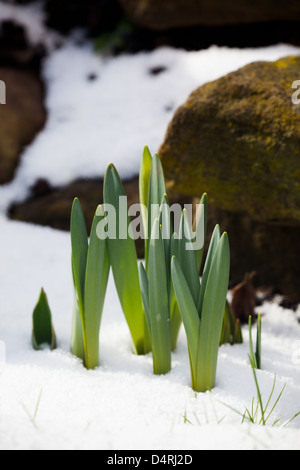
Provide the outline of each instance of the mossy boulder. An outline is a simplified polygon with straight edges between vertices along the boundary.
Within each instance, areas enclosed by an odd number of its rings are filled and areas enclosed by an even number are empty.
[[[268,21],[295,21],[300,20],[300,4],[298,0],[288,0],[285,2],[275,2],[271,0],[227,0],[226,2],[219,0],[175,0],[133,0],[119,0],[125,11],[132,20],[140,26],[155,30],[162,30],[171,28],[197,25],[214,26],[253,23]]]
[[[255,287],[271,288],[275,292],[290,296],[296,301],[300,302],[300,268],[299,257],[300,247],[299,226],[283,226],[257,222],[247,215],[219,209],[209,205],[209,226],[208,231],[210,235],[216,223],[220,224],[222,231],[226,230],[229,236],[231,249],[231,287],[239,283],[244,279],[245,273],[255,272],[256,274],[253,280]]]
[[[274,63],[260,62],[251,64],[212,83],[206,84],[191,94],[186,103],[177,110],[171,123],[159,152],[162,158],[166,175],[170,188],[178,194],[188,196],[196,196],[205,191],[209,194],[211,203],[219,208],[238,213],[247,213],[253,220],[270,223],[276,223],[282,226],[300,225],[300,112],[292,103],[292,83],[300,77],[300,57],[288,57]]]
[[[46,113],[44,105],[44,94],[43,85],[37,73],[26,70],[16,69],[8,67],[0,67],[0,80],[4,81],[6,85],[6,104],[0,106],[0,184],[4,184],[10,181],[13,177],[16,169],[18,165],[21,154],[25,147],[31,143],[37,134],[44,126],[46,119]]]

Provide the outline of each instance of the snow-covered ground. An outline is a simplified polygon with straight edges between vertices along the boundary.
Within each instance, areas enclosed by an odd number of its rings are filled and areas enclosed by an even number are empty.
[[[138,173],[143,145],[148,144],[153,152],[158,150],[173,112],[196,87],[256,60],[275,60],[283,56],[300,53],[299,49],[284,44],[260,49],[242,50],[213,47],[206,51],[192,52],[162,48],[153,52],[115,58],[106,58],[93,54],[91,44],[78,45],[70,38],[59,50],[53,51],[45,62],[43,72],[46,85],[46,103],[49,115],[46,127],[24,153],[20,167],[13,182],[0,188],[0,449],[300,449],[300,416],[287,427],[280,426],[300,410],[300,316],[273,303],[263,304],[263,370],[257,374],[266,404],[276,375],[275,400],[285,383],[286,388],[272,418],[279,416],[282,420],[273,428],[241,423],[241,418],[232,408],[243,413],[256,397],[256,390],[248,358],[248,334],[244,329],[244,344],[239,346],[221,346],[216,387],[211,393],[195,395],[190,386],[190,371],[185,336],[182,328],[177,351],[173,355],[173,368],[171,373],[163,377],[152,376],[152,356],[138,357],[133,354],[128,329],[122,314],[112,278],[109,282],[101,331],[101,366],[95,371],[86,371],[80,362],[69,353],[73,293],[70,264],[70,238],[66,233],[7,220],[4,214],[9,203],[25,197],[31,184],[38,178],[45,177],[53,184],[61,185],[79,177],[93,177],[103,175],[108,162],[113,161],[124,178]],[[47,291],[59,345],[56,351],[34,352],[30,344],[32,312],[42,286]],[[31,41],[36,42],[49,33],[44,30],[41,11],[15,7],[1,3],[0,20],[18,13],[20,21],[31,29]],[[164,66],[164,72],[151,76],[150,69]]]
[[[242,346],[222,346],[220,352],[216,388],[211,393],[195,395],[191,388],[187,346],[183,329],[181,333],[177,351],[173,355],[173,371],[165,377],[152,376],[152,356],[138,357],[133,354],[129,332],[120,308],[113,281],[109,282],[101,332],[101,365],[97,370],[89,372],[69,352],[72,309],[72,283],[70,265],[70,245],[69,234],[15,222],[8,222],[1,216],[0,273],[0,337],[6,346],[6,363],[0,365],[0,449],[11,449],[168,449],[300,449],[300,417],[284,429],[279,426],[300,411],[300,326],[294,313],[270,303],[263,306],[263,369],[258,376],[265,404],[271,391],[275,373],[277,377],[274,401],[285,383],[286,388],[270,423],[279,415],[281,422],[274,428],[241,423],[241,417],[227,406],[232,407],[241,412],[250,407],[256,391],[248,357],[249,348],[247,330],[243,330],[245,342]],[[46,289],[53,314],[53,320],[58,340],[58,350],[52,351],[34,352],[30,344],[32,311],[42,286]]]

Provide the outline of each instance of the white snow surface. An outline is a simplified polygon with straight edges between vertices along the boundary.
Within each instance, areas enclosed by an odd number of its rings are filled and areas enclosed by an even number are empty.
[[[91,43],[76,44],[76,34],[71,38],[67,39],[61,48],[51,53],[44,63],[43,73],[46,86],[46,106],[48,113],[48,119],[45,127],[34,141],[24,152],[22,160],[13,183],[0,189],[0,205],[3,209],[13,201],[22,200],[28,196],[28,190],[38,178],[46,178],[53,186],[60,186],[79,178],[92,178],[104,176],[108,163],[114,162],[122,178],[129,178],[137,174],[139,170],[141,156],[145,143],[149,146],[152,153],[157,152],[164,139],[164,135],[176,109],[185,102],[191,92],[200,86],[255,61],[273,61],[285,56],[300,54],[300,49],[289,45],[278,45],[257,49],[233,49],[213,46],[206,50],[192,52],[164,47],[148,52],[111,58],[95,54]],[[152,68],[164,67],[164,71],[156,76],[150,74]],[[88,80],[91,75],[94,79]]]
[[[242,50],[214,47],[204,51],[192,52],[162,48],[152,52],[109,58],[94,54],[90,44],[79,45],[72,39],[65,41],[61,48],[52,52],[44,63],[48,120],[45,128],[24,153],[21,164],[13,182],[0,188],[0,449],[92,449],[119,450],[267,449],[300,449],[300,416],[287,427],[281,426],[300,410],[300,313],[282,309],[275,303],[265,303],[260,310],[263,314],[263,370],[257,373],[265,404],[269,396],[276,374],[276,387],[272,404],[286,383],[285,389],[269,424],[278,416],[282,419],[275,427],[241,423],[241,417],[235,410],[243,413],[257,395],[248,357],[249,348],[247,329],[243,329],[245,344],[232,347],[227,345],[220,348],[216,388],[210,393],[196,395],[192,392],[186,338],[182,327],[177,350],[173,355],[173,369],[167,376],[157,377],[152,375],[152,354],[142,357],[134,356],[130,337],[111,276],[109,281],[101,329],[100,367],[94,371],[86,371],[81,362],[69,353],[73,295],[70,257],[71,253],[69,234],[28,224],[8,221],[3,214],[10,202],[24,199],[37,178],[45,177],[54,185],[62,185],[76,178],[102,176],[109,162],[114,161],[123,179],[138,173],[143,145],[148,144],[153,153],[157,151],[174,112],[195,88],[254,61],[261,60],[272,61],[284,56],[300,53],[300,49],[287,45]],[[42,285],[47,292],[59,347],[54,351],[33,351],[31,344],[32,313]],[[42,39],[51,51],[56,39],[44,26],[42,9],[38,6],[20,8],[0,1],[0,20],[14,18],[27,27],[30,41],[37,45]],[[166,67],[164,72],[155,76],[148,73],[152,67]]]
[[[56,32],[51,30],[45,26],[45,18],[43,2],[39,1],[26,5],[15,5],[9,0],[4,1],[6,2],[0,1],[0,28],[3,21],[13,21],[26,29],[27,38],[31,45],[35,46],[39,45],[43,45],[49,52],[54,49],[56,45],[62,41],[61,36]]]
[[[261,309],[263,315],[263,370],[257,373],[265,404],[271,391],[275,374],[277,378],[273,404],[285,383],[286,387],[270,421],[270,426],[277,416],[282,419],[275,427],[241,424],[241,417],[229,407],[243,413],[257,395],[248,358],[249,347],[247,329],[244,330],[244,344],[232,347],[227,345],[220,348],[216,388],[210,393],[195,395],[191,388],[188,352],[183,327],[180,335],[178,347],[173,356],[173,369],[168,375],[159,377],[152,375],[152,354],[140,358],[133,354],[130,335],[119,304],[112,277],[109,282],[103,316],[100,339],[101,343],[100,367],[94,371],[86,371],[81,362],[69,353],[72,310],[72,283],[70,265],[70,243],[69,234],[54,230],[6,220],[2,215],[0,221],[1,242],[0,247],[1,268],[0,273],[0,338],[2,345],[0,372],[0,449],[95,449],[118,450],[271,449],[300,449],[300,416],[287,427],[280,427],[300,410],[300,326],[294,312],[282,309],[274,303],[265,303]],[[34,352],[30,342],[32,312],[42,285],[48,295],[58,342],[58,349],[52,352],[47,350]],[[6,361],[3,361],[3,342],[6,349]]]

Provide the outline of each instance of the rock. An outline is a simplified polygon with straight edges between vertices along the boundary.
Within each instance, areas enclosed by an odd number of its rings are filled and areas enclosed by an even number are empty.
[[[300,269],[296,253],[300,252],[299,228],[295,227],[279,227],[252,221],[247,214],[242,215],[214,208],[210,203],[207,244],[216,222],[220,224],[222,231],[227,230],[229,234],[231,247],[231,286],[237,285],[244,277],[245,272],[255,270],[257,274],[254,281],[257,286],[271,286],[274,290],[290,294],[298,301],[300,297],[299,289]],[[39,180],[33,185],[30,199],[20,204],[16,204],[11,207],[9,213],[10,218],[63,230],[69,231],[71,209],[74,197],[78,197],[82,205],[89,231],[93,219],[95,208],[102,202],[103,182],[101,178],[90,180],[77,180],[62,188],[52,188],[46,180]],[[124,183],[125,193],[127,194],[129,206],[139,201],[139,191],[138,176]],[[140,258],[144,257],[144,250],[143,241],[137,240],[137,251]],[[171,203],[191,203],[192,199],[186,198],[182,200],[171,199]]]
[[[46,0],[45,9],[47,17],[47,22],[48,26],[57,30],[63,33],[67,33],[74,28],[83,27],[87,28],[90,35],[94,36],[104,31],[113,30],[123,14],[121,9],[117,0]]]
[[[90,180],[78,180],[67,185],[61,188],[52,188],[48,182],[44,180],[38,180],[31,189],[31,198],[25,202],[12,206],[9,212],[10,217],[15,220],[19,220],[45,226],[50,226],[57,229],[68,231],[70,227],[70,218],[71,210],[74,198],[78,197],[82,205],[88,227],[90,229],[96,208],[102,202],[103,184],[102,180],[98,179],[92,179]]]
[[[280,20],[283,21],[300,21],[300,4],[298,0],[288,0],[285,2],[275,2],[271,0],[229,0],[225,2],[218,0],[176,0],[176,2],[169,0],[120,0],[121,4],[128,15],[134,22],[140,26],[155,30],[166,30],[172,28],[199,25],[214,26],[240,24],[255,23]]]
[[[211,232],[216,222],[229,233],[231,248],[231,285],[240,283],[246,272],[256,271],[255,286],[271,286],[285,294],[300,298],[299,284],[300,276],[300,263],[296,255],[300,250],[299,224],[300,220],[300,116],[292,106],[292,84],[300,75],[300,58],[291,57],[272,63],[258,63],[252,64],[215,82],[207,84],[195,91],[175,114],[159,152],[162,158],[171,197],[201,195],[205,190],[210,198],[209,221]]]
[[[40,179],[31,187],[31,197],[26,201],[22,203],[13,205],[9,211],[10,217],[15,220],[19,220],[45,226],[50,226],[57,229],[68,231],[70,227],[70,218],[71,210],[74,198],[78,197],[81,203],[85,216],[88,229],[90,230],[94,215],[97,206],[103,202],[103,180],[99,178],[94,179],[80,179],[60,188],[53,188],[45,179]],[[136,204],[139,200],[139,185],[138,176],[132,179],[124,182],[124,187],[128,200],[129,205]]]
[[[220,209],[209,204],[208,241],[215,225],[220,224],[221,230],[228,232],[231,250],[231,277],[230,286],[234,287],[244,279],[245,272],[256,272],[253,282],[256,288],[260,287],[264,290],[270,290],[274,293],[291,296],[295,302],[300,302],[300,266],[298,254],[300,250],[299,226],[282,226],[254,221],[249,215],[237,213]]]
[[[236,213],[247,213],[253,221],[276,223],[281,226],[300,226],[300,116],[292,104],[292,82],[300,77],[300,57],[289,57],[273,63],[264,62],[251,64],[212,83],[208,83],[191,94],[186,103],[178,109],[168,129],[164,142],[159,151],[170,187],[176,195],[195,196],[207,191],[212,205]]]
[[[11,219],[23,221],[45,226],[50,226],[59,230],[69,231],[71,210],[74,198],[78,197],[80,201],[85,215],[88,231],[90,230],[94,215],[97,206],[103,202],[103,180],[99,178],[87,180],[81,179],[73,182],[64,187],[58,188],[52,188],[46,180],[41,179],[36,182],[31,189],[31,197],[26,201],[22,203],[13,205],[8,212]],[[123,181],[125,193],[128,199],[128,206],[139,203],[139,177],[137,176],[129,180]],[[137,253],[140,258],[144,258],[144,241],[139,239],[136,241]],[[174,200],[170,203],[180,203],[183,201],[178,200]],[[192,203],[192,199],[186,199],[186,203]]]
[[[254,317],[255,313],[256,301],[256,295],[255,290],[253,286],[252,280],[256,273],[252,272],[253,273],[246,273],[243,281],[232,289],[232,300],[231,305],[235,318],[239,320],[241,324],[247,324],[250,316]]]
[[[40,69],[41,61],[46,53],[45,47],[41,44],[31,45],[28,39],[28,34],[24,26],[13,20],[5,20],[0,23],[0,66],[10,66],[25,67],[38,70]]]
[[[20,204],[13,205],[9,211],[10,218],[14,220],[19,220],[45,226],[50,226],[59,230],[69,231],[71,210],[74,198],[78,197],[82,206],[86,221],[89,234],[96,207],[103,202],[103,180],[99,178],[87,180],[83,179],[75,181],[62,188],[52,188],[46,180],[38,180],[31,189],[32,195],[30,199]],[[124,182],[124,187],[128,200],[129,206],[139,202],[139,181],[137,176],[132,179]],[[136,244],[138,255],[144,257],[144,242],[141,240],[137,240]]]
[[[46,119],[46,112],[44,106],[44,96],[43,85],[36,73],[24,70],[20,70],[6,67],[0,67],[0,78],[6,85],[6,105],[0,105],[0,184],[4,184],[8,182],[13,178],[15,170],[19,162],[20,156],[25,147],[31,143],[37,134],[44,126]]]

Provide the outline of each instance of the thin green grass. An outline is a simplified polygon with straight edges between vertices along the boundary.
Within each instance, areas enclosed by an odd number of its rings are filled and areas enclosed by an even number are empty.
[[[252,318],[253,317],[249,316],[249,344],[250,352],[249,357],[251,365],[256,369],[261,369],[262,367],[262,318],[261,314],[259,314],[257,322],[257,327],[256,346],[256,350],[254,353],[254,349],[252,335]]]
[[[282,419],[276,415],[274,418],[274,413],[278,404],[282,397],[286,388],[286,383],[283,387],[275,399],[274,398],[277,378],[275,374],[271,391],[265,404],[263,401],[263,397],[259,383],[254,363],[251,360],[251,367],[252,371],[257,394],[257,398],[253,397],[250,407],[247,407],[243,413],[233,407],[221,402],[225,406],[241,416],[242,420],[242,424],[246,422],[257,425],[274,427],[278,425]],[[300,415],[300,410],[291,418],[284,422],[280,427],[286,427]],[[272,400],[274,400],[273,405]]]

